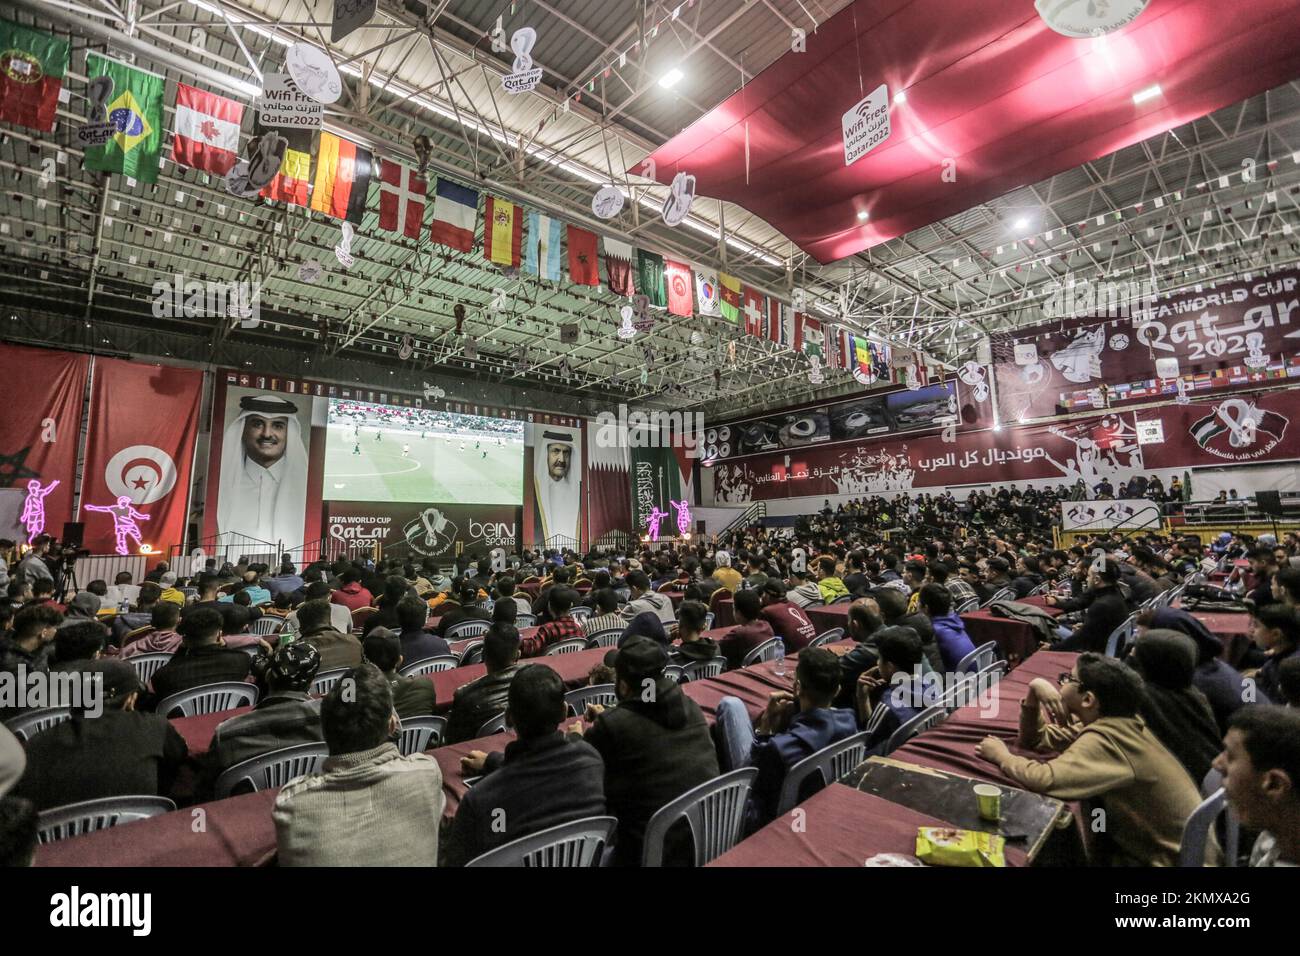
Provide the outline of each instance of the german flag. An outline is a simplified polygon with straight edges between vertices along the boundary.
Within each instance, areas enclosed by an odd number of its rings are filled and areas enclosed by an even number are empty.
[[[365,212],[368,191],[374,165],[373,156],[368,150],[324,130],[321,134],[310,209],[359,225]]]
[[[310,181],[312,131],[286,128],[274,130],[287,139],[287,145],[279,171],[271,182],[259,193],[262,197],[304,207],[308,206],[308,188]],[[270,130],[257,123],[255,110],[254,135],[261,135]]]

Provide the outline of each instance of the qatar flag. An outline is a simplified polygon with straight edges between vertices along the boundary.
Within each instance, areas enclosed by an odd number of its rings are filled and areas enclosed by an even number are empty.
[[[233,100],[178,83],[174,122],[173,159],[180,165],[221,176],[225,176],[238,160],[239,133],[244,106]]]

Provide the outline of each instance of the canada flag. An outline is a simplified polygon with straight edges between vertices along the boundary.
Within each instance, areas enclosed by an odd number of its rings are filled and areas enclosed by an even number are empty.
[[[239,133],[244,106],[236,101],[178,83],[173,142],[173,158],[180,165],[212,173],[224,177],[238,160]]]

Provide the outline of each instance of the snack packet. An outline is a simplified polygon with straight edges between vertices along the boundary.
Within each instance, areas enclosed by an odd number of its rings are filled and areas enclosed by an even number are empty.
[[[919,827],[916,842],[916,857],[928,865],[966,867],[1002,867],[1006,866],[1004,854],[1005,839],[994,834],[950,828],[932,827]]]

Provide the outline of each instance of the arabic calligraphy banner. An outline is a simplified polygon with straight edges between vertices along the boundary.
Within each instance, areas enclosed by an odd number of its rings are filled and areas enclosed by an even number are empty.
[[[1157,417],[1161,420],[1164,442],[1143,445],[1147,465],[1152,468],[1205,466],[1267,461],[1277,461],[1300,458],[1300,392],[1288,388],[1267,393],[1231,396],[1159,408],[1156,413],[1138,413],[1141,420]]]
[[[430,556],[445,561],[463,552],[476,559],[486,557],[491,549],[500,547],[512,554],[519,549],[522,508],[510,505],[417,504],[411,503],[329,501],[325,533],[327,555],[378,543],[386,551],[399,545],[415,560]]]
[[[1093,407],[1091,391],[1105,384],[1112,403],[1176,395],[1180,376],[1189,394],[1225,391],[1300,377],[1300,273],[1289,271],[1263,278],[1243,279],[1198,291],[1137,302],[1123,318],[1103,318],[1085,304],[1084,317],[1051,322],[992,338],[1000,419],[1011,421],[1082,411]],[[1062,314],[1078,315],[1081,295],[1071,288],[1057,295]],[[1105,316],[1122,314],[1108,297]]]

